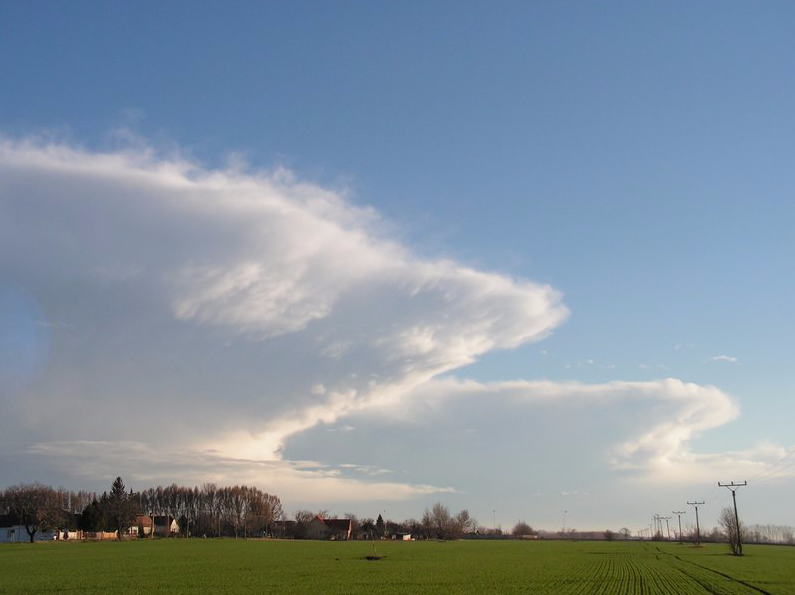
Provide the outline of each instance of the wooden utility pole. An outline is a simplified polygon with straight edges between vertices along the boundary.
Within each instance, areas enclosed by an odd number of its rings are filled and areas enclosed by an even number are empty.
[[[664,519],[666,523],[667,535],[668,541],[670,541],[670,529],[668,521],[672,517],[668,516],[666,517],[659,517],[660,519],[660,523],[661,523]],[[662,529],[662,525],[660,524],[660,530]]]
[[[701,545],[700,538],[700,529],[698,515],[698,506],[706,503],[704,502],[693,501],[695,502],[687,502],[688,505],[692,505],[695,507],[695,511],[697,527],[697,545]]]
[[[682,543],[682,537],[681,520],[681,516],[682,514],[686,514],[686,511],[672,511],[672,514],[676,514],[678,518],[679,530],[679,535],[678,539],[680,544]]]
[[[741,556],[743,555],[742,551],[741,534],[739,521],[736,502],[736,490],[740,487],[747,486],[747,481],[743,481],[742,483],[737,483],[733,482],[724,484],[725,483],[718,482],[718,487],[726,487],[731,491],[733,500],[735,519],[735,526],[737,542],[737,555]]]

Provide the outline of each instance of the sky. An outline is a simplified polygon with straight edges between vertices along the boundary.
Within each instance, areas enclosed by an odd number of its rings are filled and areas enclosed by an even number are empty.
[[[795,43],[791,34],[795,8],[790,3],[586,2],[214,2],[58,3],[10,1],[0,8],[0,487],[33,480],[74,489],[106,489],[118,474],[135,490],[164,483],[249,483],[280,496],[287,512],[307,508],[401,519],[416,517],[437,500],[454,510],[465,508],[483,525],[510,527],[520,519],[547,530],[647,528],[654,514],[666,515],[699,500],[702,524],[712,526],[731,495],[716,483],[748,480],[737,498],[745,522],[795,525],[792,360],[795,224]]]

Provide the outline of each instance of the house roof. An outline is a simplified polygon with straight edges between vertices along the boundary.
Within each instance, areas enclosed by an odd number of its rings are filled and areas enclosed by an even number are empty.
[[[153,517],[154,525],[159,526],[171,525],[171,523],[175,521],[175,518],[171,516],[159,516],[157,515]]]
[[[15,515],[7,514],[2,514],[0,517],[0,527],[12,527],[20,524],[18,519]]]
[[[151,527],[153,524],[152,518],[147,515],[140,515],[136,517],[135,524],[139,526],[146,527]]]

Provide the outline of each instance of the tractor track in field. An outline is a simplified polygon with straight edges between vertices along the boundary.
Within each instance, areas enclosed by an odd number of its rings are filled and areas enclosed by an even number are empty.
[[[768,591],[742,580],[725,573],[703,565],[693,561],[682,559],[679,555],[663,552],[659,548],[655,548],[663,555],[671,556],[680,562],[692,565],[725,578],[733,582],[744,586],[764,595],[775,595]],[[698,583],[711,593],[719,593],[709,586],[703,583],[696,575],[692,575],[681,568],[677,569]]]

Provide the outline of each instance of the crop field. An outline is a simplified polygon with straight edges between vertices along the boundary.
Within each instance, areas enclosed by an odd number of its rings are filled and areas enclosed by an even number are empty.
[[[708,545],[700,549],[671,543],[627,542],[531,542],[509,541],[411,542],[376,542],[378,561],[364,559],[373,553],[373,545],[363,542],[337,542],[173,539],[135,542],[0,544],[0,593],[79,593],[83,594],[170,593],[427,593],[672,594],[701,593],[726,594],[755,593],[795,594],[795,547],[746,546],[746,555],[740,559],[728,555],[725,545]]]

